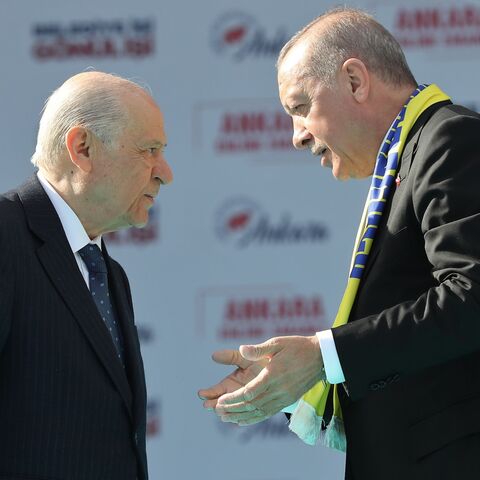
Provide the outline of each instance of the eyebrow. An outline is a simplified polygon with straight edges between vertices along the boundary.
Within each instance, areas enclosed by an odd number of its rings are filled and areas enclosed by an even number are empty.
[[[148,141],[142,142],[142,146],[144,147],[153,148],[151,147],[160,148],[165,148],[167,147],[167,143],[165,143],[159,140],[152,140]]]

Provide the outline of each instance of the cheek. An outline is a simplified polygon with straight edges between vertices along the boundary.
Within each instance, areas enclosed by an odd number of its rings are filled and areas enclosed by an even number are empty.
[[[332,135],[331,126],[326,117],[318,115],[310,115],[305,121],[305,127],[314,137],[322,142],[328,142]]]

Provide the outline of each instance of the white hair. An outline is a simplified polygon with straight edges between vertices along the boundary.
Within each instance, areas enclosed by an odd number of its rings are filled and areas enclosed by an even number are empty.
[[[31,161],[36,167],[53,168],[66,152],[66,134],[72,127],[81,126],[93,133],[107,148],[111,149],[115,144],[120,134],[128,122],[128,114],[122,94],[136,90],[145,90],[139,84],[115,75],[101,72],[84,72],[71,78],[51,94],[45,104],[39,125],[36,148]]]

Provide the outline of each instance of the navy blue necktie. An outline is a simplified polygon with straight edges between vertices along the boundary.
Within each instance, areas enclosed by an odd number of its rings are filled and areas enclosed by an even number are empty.
[[[123,339],[121,334],[121,330],[112,307],[108,285],[107,268],[103,255],[99,247],[94,244],[88,244],[78,251],[78,252],[88,268],[89,274],[89,281],[90,291],[99,312],[106,326],[110,333],[120,361],[124,365],[124,356]]]

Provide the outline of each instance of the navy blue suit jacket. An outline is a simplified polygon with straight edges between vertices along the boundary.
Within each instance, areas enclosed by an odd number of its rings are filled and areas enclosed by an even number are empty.
[[[0,479],[59,480],[147,480],[145,443],[146,419],[146,395],[144,373],[128,281],[123,268],[104,251],[109,272],[109,285],[124,336],[126,355],[126,369],[119,363],[108,331],[101,319],[79,269],[55,210],[37,178],[33,176],[23,186],[0,197]]]

